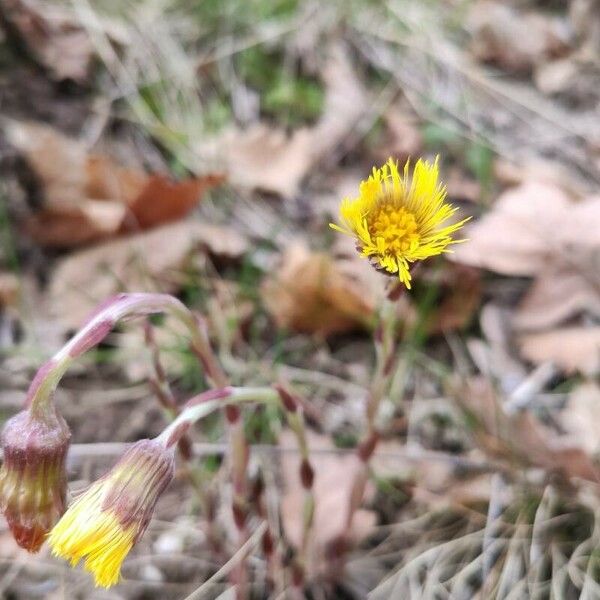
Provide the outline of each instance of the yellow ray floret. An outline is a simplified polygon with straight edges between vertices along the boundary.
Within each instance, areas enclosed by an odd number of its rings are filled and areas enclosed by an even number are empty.
[[[113,510],[102,508],[107,489],[105,481],[100,480],[94,484],[72,504],[51,532],[48,539],[54,555],[67,560],[74,566],[85,557],[84,568],[94,576],[96,586],[109,587],[119,582],[121,565],[133,545],[136,532],[135,526],[123,527]]]
[[[359,196],[353,199],[347,198],[342,201],[340,208],[341,226],[331,224],[332,228],[355,237],[361,255],[370,258],[375,266],[398,276],[407,288],[411,287],[410,264],[448,251],[449,245],[463,241],[453,239],[452,234],[462,227],[468,219],[445,225],[458,209],[445,202],[446,189],[439,181],[438,159],[433,163],[418,159],[411,176],[409,172],[409,161],[405,164],[403,174],[399,173],[397,165],[391,158],[381,168],[374,168],[371,176],[360,184]]]

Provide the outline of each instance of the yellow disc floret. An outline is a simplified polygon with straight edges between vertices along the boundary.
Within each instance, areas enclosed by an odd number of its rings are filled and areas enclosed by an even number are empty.
[[[67,560],[74,566],[85,557],[84,568],[94,575],[96,586],[109,587],[119,582],[121,564],[133,546],[136,530],[135,526],[123,527],[115,513],[110,510],[101,510],[106,492],[106,482],[100,481],[94,484],[72,504],[50,534],[48,539],[54,555]]]
[[[343,199],[340,209],[341,226],[331,224],[333,228],[356,238],[358,249],[362,255],[371,259],[377,267],[396,275],[410,289],[410,263],[449,251],[447,246],[464,240],[455,240],[451,237],[468,219],[455,223],[443,225],[458,209],[445,202],[446,190],[438,181],[438,160],[432,163],[419,159],[415,165],[412,176],[409,175],[409,162],[407,162],[401,175],[395,162],[391,159],[380,168],[374,168],[371,176],[360,184],[359,197],[352,199]]]

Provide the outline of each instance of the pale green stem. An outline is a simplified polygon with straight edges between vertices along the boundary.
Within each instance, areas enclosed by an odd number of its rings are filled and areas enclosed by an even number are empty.
[[[226,395],[214,400],[201,401],[184,408],[174,421],[170,423],[157,438],[157,440],[166,443],[171,437],[174,434],[184,426],[193,424],[217,410],[224,408],[227,405],[235,405],[252,402],[264,404],[271,404],[280,402],[279,394],[273,388],[267,387],[228,387]],[[203,397],[202,393],[199,398]]]
[[[164,294],[121,294],[104,305],[83,326],[38,372],[32,383],[26,398],[26,405],[34,411],[44,411],[64,374],[75,360],[102,341],[112,328],[119,322],[127,318],[143,316],[158,313],[166,313],[173,316],[185,325],[190,335],[192,347],[201,359],[208,376],[220,387],[226,384],[226,379],[212,352],[205,330],[191,311],[175,297]]]

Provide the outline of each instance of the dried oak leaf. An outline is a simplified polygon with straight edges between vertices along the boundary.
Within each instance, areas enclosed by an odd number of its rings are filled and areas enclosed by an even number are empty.
[[[95,247],[78,251],[61,260],[52,274],[49,290],[50,308],[52,316],[61,321],[66,328],[77,328],[99,302],[120,291],[154,291],[175,292],[180,286],[182,269],[195,248],[203,247],[212,254],[229,257],[238,257],[245,252],[248,240],[234,230],[191,220],[187,220],[167,225],[127,237],[106,242]]]
[[[377,279],[384,279],[374,272],[375,280],[366,275],[374,285],[370,285],[361,270],[358,260],[337,259],[325,252],[311,252],[303,242],[295,242],[290,245],[283,254],[280,267],[264,281],[261,287],[261,294],[266,307],[278,326],[301,332],[318,333],[324,335],[348,331],[370,324],[377,302]],[[366,269],[373,270],[366,263]]]
[[[121,166],[108,156],[89,154],[81,142],[68,137],[49,126],[36,123],[10,122],[6,127],[7,137],[14,146],[21,151],[39,180],[44,196],[44,205],[26,222],[26,230],[39,244],[56,247],[74,247],[105,239],[120,233],[142,230],[180,219],[190,212],[200,199],[205,190],[222,182],[223,176],[209,175],[176,182],[161,174],[148,174],[143,171]]]

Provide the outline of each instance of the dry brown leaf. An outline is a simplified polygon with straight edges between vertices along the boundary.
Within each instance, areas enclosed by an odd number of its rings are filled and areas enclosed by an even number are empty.
[[[45,201],[44,205],[26,224],[27,232],[40,244],[57,247],[73,247],[108,238],[116,234],[149,228],[182,218],[197,204],[205,190],[222,182],[222,176],[212,175],[175,182],[160,174],[150,175],[138,170],[120,166],[109,157],[89,154],[82,143],[66,136],[44,124],[11,122],[5,127],[9,141],[22,152],[42,185]]]
[[[597,482],[600,476],[600,470],[582,448],[547,428],[529,412],[520,412],[509,415],[504,411],[501,399],[487,378],[472,378],[457,390],[455,396],[459,403],[478,423],[472,430],[474,439],[485,452],[494,457],[510,461],[517,459],[524,464],[539,467],[568,477],[581,478]]]
[[[578,272],[566,270],[559,271],[551,271],[540,275],[533,283],[519,304],[512,321],[514,327],[519,330],[539,330],[548,329],[579,315],[585,313],[600,318],[600,290]]]
[[[222,183],[225,178],[221,175],[209,175],[199,178],[189,179],[179,182],[175,182],[161,175],[153,175],[148,177],[145,185],[140,194],[134,197],[129,203],[129,209],[131,225],[125,224],[125,229],[147,229],[161,224],[180,219],[187,215],[198,202],[205,191]]]
[[[571,202],[566,194],[556,186],[535,181],[531,181],[502,194],[489,213],[466,229],[466,236],[469,242],[455,247],[454,252],[450,257],[456,261],[505,274],[532,276],[546,270],[549,263],[568,255],[565,251],[565,246],[577,241],[580,234],[580,225],[574,215],[577,205]],[[593,228],[593,222],[582,225],[587,229]],[[600,201],[596,207],[600,212]]]
[[[311,166],[310,158],[312,141],[310,133],[305,129],[300,129],[289,135],[284,131],[262,124],[258,124],[245,131],[231,130],[225,133],[218,143],[220,150],[226,158],[228,177],[232,184],[244,188],[264,190],[286,197],[293,196],[297,191],[301,181]]]
[[[600,388],[596,382],[585,382],[572,391],[566,404],[559,416],[560,423],[568,435],[590,455],[595,454],[600,450],[600,438],[598,434],[600,430]]]
[[[148,175],[139,170],[122,166],[107,156],[86,153],[84,163],[85,170],[82,195],[90,198],[103,200],[109,199],[128,206],[141,194],[148,181]],[[66,137],[68,143],[72,140]]]
[[[36,0],[3,0],[1,10],[4,20],[10,24],[12,31],[18,35],[26,48],[35,60],[50,72],[53,78],[58,80],[69,79],[79,82],[85,81],[89,74],[94,53],[94,47],[84,27],[74,19],[73,15],[63,7],[57,5]]]
[[[28,219],[25,226],[26,232],[38,243],[44,246],[55,247],[75,247],[113,236],[120,230],[127,215],[127,207],[119,202],[83,199],[78,202],[55,203],[51,210],[41,210]]]
[[[20,284],[20,280],[14,273],[4,272],[0,272],[0,307],[12,306],[16,304],[19,296]]]
[[[377,303],[376,287],[369,287],[354,272],[355,261],[350,262],[341,258],[337,259],[324,252],[311,252],[303,242],[295,242],[290,245],[283,254],[280,267],[263,282],[261,293],[267,309],[279,327],[289,328],[296,331],[327,335],[352,330],[369,323]]]
[[[256,125],[244,131],[235,129],[227,131],[213,144],[226,161],[228,178],[233,185],[275,193],[283,197],[290,197],[297,193],[301,182],[309,171],[344,141],[368,106],[368,96],[353,69],[346,52],[342,47],[335,45],[331,49],[324,68],[323,77],[326,89],[325,106],[321,117],[313,127],[300,128],[288,135],[284,130],[263,124]]]
[[[561,325],[578,316],[598,317],[600,312],[600,238],[597,233],[597,224],[600,220],[600,198],[594,196],[578,202],[571,201],[567,195],[555,185],[531,181],[506,192],[500,197],[490,212],[467,229],[468,243],[459,246],[451,257],[458,262],[486,268],[503,274],[533,276],[537,278],[522,300],[515,314],[513,325],[518,331],[537,331],[541,333],[522,335],[519,342],[523,356],[537,363],[550,361],[568,371],[579,370],[586,372],[597,370],[596,328],[574,326],[548,331],[543,330]]]
[[[85,188],[87,175],[86,170],[87,153],[84,144],[66,136],[59,132],[54,128],[41,123],[9,121],[4,128],[7,139],[14,146],[24,155],[31,168],[40,181],[47,204],[63,204],[71,201],[76,202],[86,195],[81,191]]]
[[[477,59],[495,64],[510,72],[529,73],[533,67],[552,57],[561,55],[567,50],[568,40],[565,34],[567,27],[560,20],[537,13],[529,12],[521,12],[507,4],[492,0],[473,3],[468,21],[473,36],[471,49]]]
[[[180,279],[178,275],[194,248],[203,246],[213,254],[230,257],[238,257],[246,250],[247,240],[234,230],[189,220],[164,226],[126,238],[109,241],[97,246],[77,252],[63,259],[52,274],[49,293],[52,316],[61,321],[66,328],[77,328],[96,305],[111,295],[120,291],[158,291],[173,292],[178,288]]]
[[[563,370],[568,373],[580,372],[591,375],[600,373],[600,326],[585,327],[581,326],[559,328],[544,332],[529,333],[518,336],[518,342],[522,355],[527,359],[537,364],[552,362]]]
[[[308,446],[311,450],[311,461],[315,474],[313,489],[315,501],[315,509],[310,549],[307,555],[311,560],[311,570],[319,570],[323,565],[323,555],[327,544],[342,533],[348,533],[353,540],[361,540],[371,532],[376,522],[375,513],[360,508],[354,516],[352,532],[345,531],[345,519],[350,495],[355,476],[362,466],[354,453],[341,454],[332,452],[336,448],[328,437],[317,434],[309,430],[307,434]],[[298,474],[299,464],[298,456],[284,451],[282,455],[282,471],[285,489],[281,505],[281,514],[286,535],[296,547],[300,547],[302,540],[303,509],[305,494]],[[295,437],[287,430],[280,437],[280,443],[285,447],[296,447]]]

